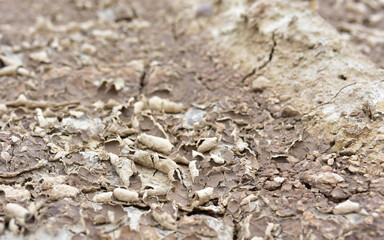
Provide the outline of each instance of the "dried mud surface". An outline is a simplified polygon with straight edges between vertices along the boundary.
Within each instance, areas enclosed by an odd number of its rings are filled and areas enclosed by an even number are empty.
[[[64,0],[49,4],[44,1],[27,1],[20,4],[10,0],[0,0],[1,23],[0,76],[1,114],[0,129],[0,239],[213,239],[382,239],[384,234],[383,176],[365,171],[371,167],[357,152],[335,151],[335,139],[316,136],[307,131],[308,120],[303,120],[304,112],[291,100],[294,96],[279,95],[271,82],[275,62],[283,62],[284,49],[297,48],[297,41],[289,45],[277,31],[258,43],[264,48],[259,53],[257,67],[252,70],[229,64],[212,45],[216,40],[208,32],[225,8],[225,0],[200,5],[194,1],[172,1]],[[308,58],[298,63],[303,69]],[[251,21],[255,12],[246,15]],[[349,133],[354,136],[363,128]]]
[[[372,1],[368,0],[359,1],[347,0],[336,1],[330,0],[323,1],[318,1],[317,7],[318,13],[333,25],[343,34],[345,38],[355,43],[360,51],[367,56],[381,68],[384,68],[384,60],[383,56],[384,50],[384,44],[383,40],[384,32],[384,12],[383,14],[384,6],[384,2],[377,0]]]

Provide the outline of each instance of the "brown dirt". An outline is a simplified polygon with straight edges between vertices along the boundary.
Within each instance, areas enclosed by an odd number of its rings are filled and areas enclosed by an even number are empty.
[[[361,52],[366,55],[382,69],[384,65],[384,44],[383,40],[384,28],[384,3],[381,1],[368,1],[364,0],[362,1],[346,0],[340,1],[327,0],[323,1],[318,1],[318,10],[319,14],[336,27],[339,32],[347,39],[354,43]]]

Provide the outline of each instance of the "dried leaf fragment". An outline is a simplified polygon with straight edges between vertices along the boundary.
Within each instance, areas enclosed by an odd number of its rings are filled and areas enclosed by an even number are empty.
[[[55,200],[67,197],[76,197],[79,193],[80,192],[78,188],[64,184],[59,184],[54,186],[50,193],[50,198],[51,200]]]
[[[242,199],[241,203],[240,201],[240,206],[242,206],[248,204],[253,201],[257,200],[258,198],[258,196],[254,194],[252,194]]]
[[[5,199],[8,201],[12,200],[13,201],[17,201],[15,200],[21,201],[28,200],[31,196],[30,192],[24,188],[20,186],[13,187],[5,185],[0,185],[0,190],[5,192]]]
[[[176,216],[172,216],[171,214],[166,211],[161,211],[163,210],[159,208],[152,210],[152,214],[155,220],[163,227],[170,230],[175,230],[177,229]]]
[[[149,109],[154,110],[160,111],[164,110],[164,112],[169,113],[179,113],[183,112],[185,108],[184,108],[183,104],[170,101],[166,99],[163,99],[157,96],[154,96],[148,100]]]
[[[139,201],[139,195],[137,192],[121,188],[116,188],[115,190],[114,188],[113,194],[114,198],[115,198],[120,201],[129,202],[134,202]]]
[[[107,192],[105,193],[100,193],[94,196],[92,199],[93,202],[102,203],[106,203],[112,201],[112,197],[113,193],[111,192]]]
[[[29,168],[18,170],[20,171],[10,172],[0,172],[0,177],[4,177],[6,178],[10,177],[14,177],[22,173],[27,172],[44,167],[47,165],[47,160],[41,160],[36,164],[34,165],[29,167]]]
[[[191,173],[192,182],[195,182],[195,178],[199,176],[199,172],[196,165],[196,161],[191,161],[189,165],[190,175]]]
[[[213,188],[212,187],[208,187],[206,188],[195,192],[195,198],[191,204],[192,207],[196,207],[201,205],[209,201],[212,197],[213,192]]]
[[[53,186],[64,183],[66,179],[66,176],[55,176],[57,177],[50,176],[46,176],[44,177],[43,178],[43,182],[41,184],[41,189],[43,190],[47,190],[53,188]]]
[[[125,157],[120,157],[112,153],[109,153],[111,164],[115,167],[116,171],[120,177],[121,180],[126,187],[129,187],[130,183],[130,177],[136,173],[137,171],[134,162],[133,162],[129,159]]]
[[[210,138],[206,138],[197,149],[197,151],[203,153],[208,151],[214,148],[218,145],[218,141],[217,137],[214,137]]]
[[[19,222],[24,223],[24,219],[25,217],[29,212],[27,209],[18,204],[13,203],[9,203],[5,206],[4,210],[5,212],[9,217],[17,219]]]
[[[219,164],[224,164],[225,162],[225,160],[221,157],[215,154],[211,154],[210,158],[216,163]]]
[[[173,181],[175,180],[174,178],[174,174],[178,167],[176,163],[173,161],[167,158],[159,158],[158,154],[152,154],[148,152],[140,150],[139,150],[135,152],[135,153],[132,157],[133,161],[134,161],[139,164],[152,168],[156,169],[168,175],[168,178]]]
[[[167,139],[162,138],[150,135],[144,134],[142,134],[138,136],[138,140],[149,148],[155,151],[161,152],[169,155],[174,147],[172,143]]]

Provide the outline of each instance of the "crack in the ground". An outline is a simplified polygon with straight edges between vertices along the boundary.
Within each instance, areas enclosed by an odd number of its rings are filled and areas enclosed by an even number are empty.
[[[241,82],[244,83],[249,77],[253,76],[256,72],[256,68],[252,68],[254,69],[249,73],[247,74],[243,77]]]
[[[149,65],[147,64],[144,65],[144,70],[140,77],[140,86],[139,91],[141,95],[143,92],[143,90],[146,84],[145,81],[146,76],[149,70]]]
[[[273,31],[272,38],[272,43],[273,43],[270,51],[269,54],[268,60],[264,62],[261,66],[253,68],[252,71],[247,74],[243,77],[241,82],[243,83],[250,77],[256,74],[257,71],[262,69],[264,68],[272,61],[274,53],[277,43],[275,38],[275,34]]]
[[[234,220],[234,225],[233,230],[234,228],[232,239],[235,240],[239,239],[239,235],[240,229],[239,222],[235,221]]]
[[[353,84],[349,84],[344,86],[340,89],[338,91],[331,99],[330,101],[323,103],[315,107],[309,111],[303,114],[302,117],[302,118],[308,115],[317,109],[323,106],[334,103],[335,101],[335,100],[340,93],[344,90],[349,87],[358,84],[356,83],[351,83]]]
[[[272,61],[274,53],[277,43],[275,38],[275,34],[273,31],[272,36],[272,41],[273,43],[270,51],[268,60],[259,67],[258,70],[260,70],[264,68]]]
[[[223,213],[217,213],[204,210],[194,209],[193,210],[193,211],[186,214],[188,216],[199,215],[203,215],[212,217],[217,219],[219,218],[223,218],[225,214]]]
[[[177,42],[178,40],[178,36],[176,32],[176,23],[174,22],[172,22],[171,27],[171,33],[174,41]]]

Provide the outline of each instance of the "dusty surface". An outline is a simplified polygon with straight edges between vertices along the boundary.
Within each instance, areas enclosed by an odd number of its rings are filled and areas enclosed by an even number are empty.
[[[317,7],[319,14],[337,28],[337,29],[344,37],[357,45],[357,49],[366,55],[380,67],[384,68],[384,43],[383,39],[384,33],[384,2],[379,0],[365,0],[361,1],[347,0],[339,0],[337,1],[329,0],[318,1]]]
[[[383,73],[366,57],[344,40],[336,30],[317,14],[311,3],[296,1],[219,1],[201,4],[196,1],[68,1],[56,1],[50,4],[37,0],[18,4],[10,0],[0,0],[1,23],[0,76],[1,111],[0,154],[0,239],[24,238],[93,239],[382,239],[384,234],[382,152],[384,130],[380,128],[384,105],[381,89]]]

